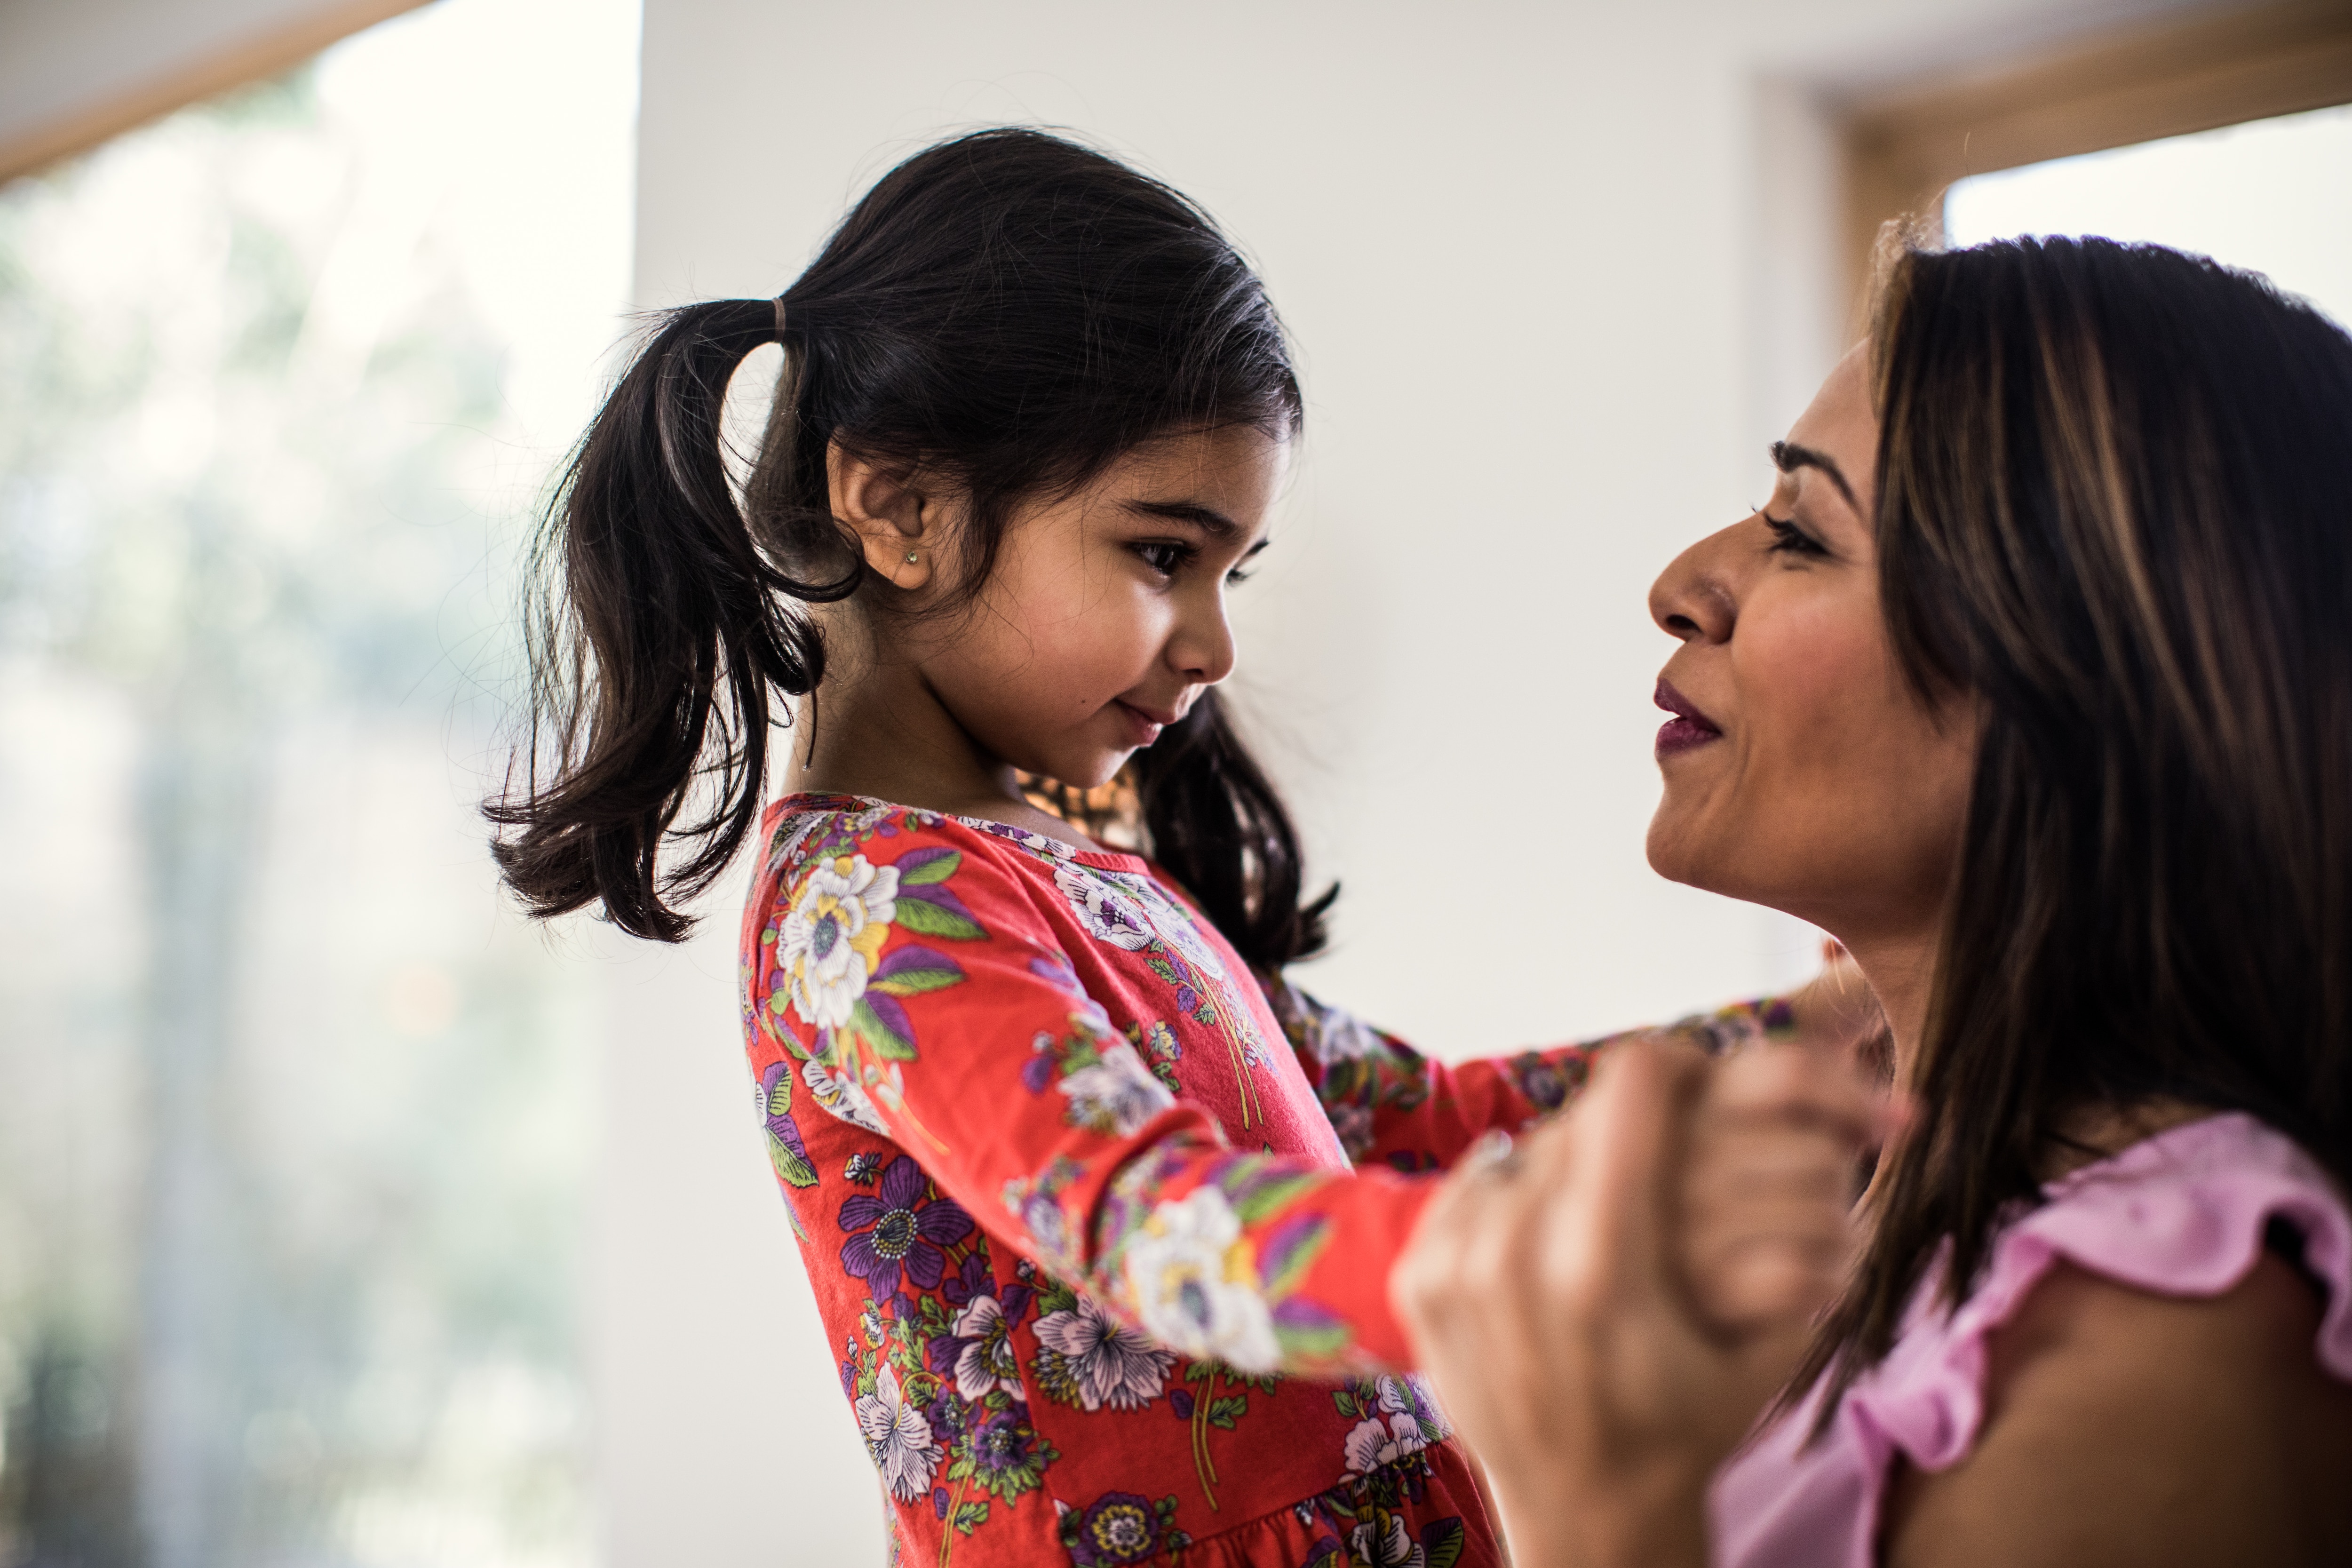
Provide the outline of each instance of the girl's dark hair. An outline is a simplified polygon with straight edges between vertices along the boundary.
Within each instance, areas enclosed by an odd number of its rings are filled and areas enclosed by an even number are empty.
[[[2100,240],[2027,239],[1901,258],[1883,291],[1874,337],[1880,433],[1876,529],[1883,607],[1894,650],[1923,700],[1972,693],[1981,725],[1965,833],[1911,1094],[1916,1117],[1894,1152],[1859,1276],[1826,1323],[1798,1390],[1828,1373],[1838,1388],[1890,1347],[1910,1296],[1948,1243],[1944,1297],[1956,1302],[1978,1278],[2005,1210],[2036,1203],[2074,1112],[2170,1100],[2261,1118],[2352,1186],[2352,338],[2257,278],[2169,250]]]
[[[1018,503],[1081,487],[1137,445],[1172,435],[1245,426],[1287,439],[1303,410],[1283,331],[1258,278],[1207,216],[1176,192],[1101,154],[1039,132],[1001,128],[933,145],[888,172],[860,201],[781,300],[700,302],[665,314],[572,458],[538,547],[541,599],[532,619],[533,727],[521,784],[488,805],[502,874],[537,916],[597,904],[635,935],[675,942],[691,926],[675,904],[709,886],[758,821],[768,767],[772,693],[799,696],[822,679],[825,651],[805,605],[849,597],[867,577],[859,551],[829,510],[828,445],[886,465],[918,466],[961,488],[968,572],[949,595],[950,607],[979,593]],[[1251,963],[1269,969],[1319,950],[1329,897],[1304,904],[1298,838],[1278,796],[1211,693],[1131,764],[1150,849]],[[786,358],[765,436],[739,507],[721,458],[721,405],[730,375],[751,350],[781,339]]]

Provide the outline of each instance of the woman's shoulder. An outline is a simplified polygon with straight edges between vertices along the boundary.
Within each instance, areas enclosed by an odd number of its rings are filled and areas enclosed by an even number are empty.
[[[2064,1535],[2147,1561],[2200,1561],[2210,1544],[2226,1560],[2317,1560],[2295,1542],[2324,1523],[2352,1456],[2352,1215],[2327,1173],[2289,1140],[2245,1115],[2220,1115],[2165,1131],[2051,1184],[2045,1204],[2008,1226],[1970,1297],[1939,1324],[1924,1306],[1885,1367],[1853,1393],[1859,1408],[1912,1462],[1887,1494],[1886,1562],[1927,1564],[1964,1551],[1980,1559],[2034,1561],[2036,1533],[2055,1520],[2072,1521]],[[2257,1551],[2247,1531],[2286,1531]]]

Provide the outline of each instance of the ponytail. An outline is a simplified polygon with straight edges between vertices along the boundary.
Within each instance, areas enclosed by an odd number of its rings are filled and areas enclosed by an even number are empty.
[[[1297,831],[1273,784],[1244,744],[1214,689],[1203,692],[1186,717],[1131,762],[1139,815],[1150,854],[1192,896],[1241,956],[1258,971],[1269,973],[1322,952],[1327,941],[1327,916],[1339,893],[1336,886],[1303,904],[1304,865]]]
[[[752,349],[778,340],[779,310],[768,300],[704,302],[667,312],[569,460],[533,554],[532,722],[522,784],[484,807],[499,830],[492,849],[504,877],[534,915],[547,918],[600,902],[613,922],[637,936],[675,942],[692,928],[675,904],[703,890],[728,865],[759,817],[770,734],[770,688],[793,697],[813,689],[824,673],[823,643],[795,603],[840,600],[856,587],[856,568],[834,583],[806,583],[772,565],[754,542],[720,458],[720,412],[730,377]],[[668,845],[685,849],[674,864],[659,864]]]

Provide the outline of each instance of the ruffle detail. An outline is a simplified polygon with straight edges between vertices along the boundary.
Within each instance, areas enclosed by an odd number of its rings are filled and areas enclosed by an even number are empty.
[[[1982,1281],[1946,1321],[1932,1286],[1916,1297],[1901,1336],[1883,1364],[1849,1391],[1850,1414],[1925,1470],[1947,1468],[1970,1451],[1982,1420],[1986,1341],[2011,1318],[2052,1265],[2063,1259],[2097,1275],[2150,1292],[2189,1299],[2225,1295],[2256,1265],[2273,1219],[2294,1226],[2304,1239],[2303,1265],[2329,1292],[2315,1347],[2319,1361],[2333,1375],[2352,1383],[2352,1215],[2324,1170],[2292,1142],[2248,1115],[2229,1112],[2167,1131],[2049,1185],[2044,1205],[2021,1216],[1999,1236]]]

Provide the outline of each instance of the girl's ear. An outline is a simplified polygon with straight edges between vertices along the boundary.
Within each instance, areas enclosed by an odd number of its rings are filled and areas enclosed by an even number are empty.
[[[827,461],[831,509],[835,518],[857,533],[866,565],[898,588],[910,591],[923,587],[932,577],[934,549],[941,541],[937,500],[917,486],[919,477],[893,472],[845,450],[836,439],[828,446]]]

